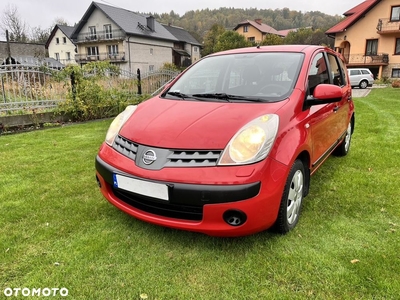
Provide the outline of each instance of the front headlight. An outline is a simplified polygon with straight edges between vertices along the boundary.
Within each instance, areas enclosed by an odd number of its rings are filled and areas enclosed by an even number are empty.
[[[224,150],[218,165],[237,165],[255,163],[265,158],[269,154],[276,137],[279,125],[279,117],[274,114],[269,114],[257,118],[250,122],[240,129],[230,141]]]
[[[115,138],[124,124],[134,112],[138,106],[134,105],[130,105],[114,119],[109,128],[106,135],[106,140],[105,138],[106,143],[112,146],[113,143]]]

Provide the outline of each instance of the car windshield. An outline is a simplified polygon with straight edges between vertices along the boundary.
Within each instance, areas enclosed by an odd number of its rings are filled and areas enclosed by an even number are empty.
[[[265,52],[263,53],[255,53],[233,54],[214,56],[205,58],[196,64],[184,73],[163,95],[166,99],[178,99],[190,101],[216,101],[239,102],[273,102],[280,101],[287,98],[292,91],[296,82],[303,59],[303,53],[281,52]]]

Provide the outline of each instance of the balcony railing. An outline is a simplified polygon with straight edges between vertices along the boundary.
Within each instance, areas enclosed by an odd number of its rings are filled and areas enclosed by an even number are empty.
[[[376,54],[369,55],[363,54],[357,54],[345,55],[346,64],[349,65],[388,65],[389,63],[389,55],[385,53],[378,53]]]
[[[89,32],[79,34],[75,40],[76,43],[86,43],[97,42],[115,40],[121,40],[125,38],[125,34],[122,30],[118,29],[119,30],[112,30],[111,32],[105,31],[99,31],[94,34]]]
[[[121,62],[126,62],[125,57],[125,52],[120,52],[118,53],[100,53],[96,55],[81,54],[77,54],[75,55],[75,59],[77,63],[86,63],[94,61],[100,61]]]
[[[379,19],[376,29],[379,34],[399,33],[400,33],[400,21],[391,21],[391,19],[389,18],[381,18],[383,19]]]

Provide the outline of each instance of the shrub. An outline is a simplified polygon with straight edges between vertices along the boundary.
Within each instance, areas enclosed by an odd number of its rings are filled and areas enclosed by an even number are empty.
[[[119,69],[107,62],[92,62],[80,68],[79,66],[67,66],[59,75],[59,81],[70,82],[71,86],[70,92],[67,95],[67,100],[58,106],[57,112],[61,114],[67,114],[72,117],[72,121],[83,121],[104,118],[113,117],[125,109],[126,105],[137,104],[150,97],[147,95],[138,95],[135,91],[136,85],[133,79],[123,79],[119,77]]]
[[[400,88],[400,80],[394,80],[392,83],[392,87],[395,88]]]

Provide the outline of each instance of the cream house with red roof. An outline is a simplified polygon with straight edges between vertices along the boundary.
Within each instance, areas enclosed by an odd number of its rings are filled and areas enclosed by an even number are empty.
[[[365,67],[370,69],[377,78],[400,78],[400,0],[368,0],[363,2],[344,13],[345,18],[339,23],[326,31],[326,34],[335,38],[335,50],[343,54],[348,68],[355,67]]]
[[[233,30],[244,36],[248,41],[256,43],[259,43],[265,39],[265,38],[268,34],[272,34],[277,35],[284,38],[284,34],[281,34],[281,33],[270,26],[266,24],[262,23],[261,19],[257,19],[253,21],[249,20],[244,21],[238,24]]]

